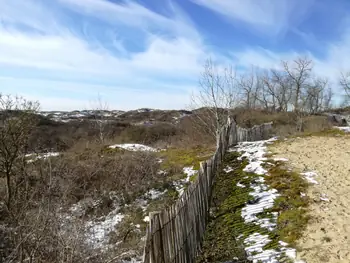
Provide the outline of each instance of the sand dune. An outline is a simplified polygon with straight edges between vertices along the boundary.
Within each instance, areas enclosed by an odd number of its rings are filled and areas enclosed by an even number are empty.
[[[319,183],[311,185],[307,194],[311,197],[310,212],[312,219],[308,225],[303,237],[299,242],[301,250],[298,254],[298,259],[303,259],[308,263],[318,263],[322,262],[339,263],[350,263],[350,135],[337,137],[309,137],[290,139],[282,143],[277,144],[271,147],[271,150],[276,153],[276,157],[283,157],[288,158],[290,166],[301,171],[314,171],[318,174],[314,179]]]

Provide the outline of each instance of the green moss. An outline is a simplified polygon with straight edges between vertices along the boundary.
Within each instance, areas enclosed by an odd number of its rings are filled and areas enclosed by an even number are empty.
[[[280,195],[275,201],[275,203],[271,211],[278,212],[279,214],[277,222],[277,233],[280,239],[295,247],[297,241],[301,236],[303,231],[308,223],[309,217],[307,213],[307,208],[310,200],[306,197],[301,197],[301,193],[305,193],[307,190],[308,184],[299,174],[293,171],[289,171],[283,167],[283,163],[279,162],[275,162],[275,165],[269,169],[270,176],[265,176],[266,183],[272,188],[277,189]]]
[[[200,166],[200,162],[208,159],[213,155],[213,150],[208,148],[200,147],[193,147],[195,148],[181,149],[175,148],[171,148],[166,151],[159,153],[160,157],[164,160],[161,165],[161,169],[167,170],[175,168],[181,169],[184,167],[194,166],[194,170],[199,170]]]
[[[278,190],[280,195],[275,201],[274,206],[270,209],[266,209],[256,217],[260,218],[269,218],[271,222],[278,224],[276,228],[272,233],[266,229],[254,224],[245,222],[241,216],[241,211],[248,201],[252,199],[250,193],[254,190],[249,186],[256,181],[258,175],[242,171],[249,161],[245,159],[238,161],[239,154],[235,152],[226,154],[222,168],[229,166],[233,168],[233,171],[229,173],[221,172],[217,175],[213,191],[212,209],[212,213],[203,244],[201,255],[197,258],[197,262],[222,262],[232,260],[235,256],[244,261],[246,257],[244,250],[243,240],[251,234],[256,233],[267,235],[271,241],[263,247],[264,250],[271,249],[280,250],[280,246],[279,241],[285,241],[290,245],[296,247],[296,241],[301,237],[302,233],[306,226],[309,219],[307,212],[309,201],[307,197],[301,197],[300,193],[306,193],[308,184],[298,173],[288,170],[284,167],[284,163],[268,159],[263,166],[269,171],[269,175],[264,177],[266,185],[271,188]],[[280,258],[285,262],[291,262],[287,256],[282,254]],[[245,188],[237,187],[238,182],[246,186]],[[278,212],[278,216],[277,221],[272,212]]]
[[[243,243],[244,238],[255,232],[267,233],[267,230],[262,229],[259,225],[245,223],[241,215],[241,211],[248,201],[252,199],[250,193],[254,190],[250,188],[250,184],[256,179],[257,175],[242,171],[248,162],[245,160],[241,161],[236,158],[240,156],[237,152],[226,153],[225,159],[222,165],[222,169],[228,166],[233,167],[233,171],[228,173],[222,171],[217,174],[216,181],[213,190],[212,209],[213,213],[211,215],[202,247],[202,253],[197,258],[197,262],[222,262],[232,260],[235,256],[242,260],[246,260],[246,256]],[[238,187],[237,183],[245,185],[245,188]],[[237,238],[241,235],[244,235],[240,238]]]
[[[191,183],[195,181],[197,179],[198,175],[199,174],[196,174],[192,176],[189,178],[189,180]]]

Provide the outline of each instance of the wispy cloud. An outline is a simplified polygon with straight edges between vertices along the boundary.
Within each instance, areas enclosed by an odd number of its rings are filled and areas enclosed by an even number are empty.
[[[83,79],[84,83],[76,82],[75,86],[90,85],[90,81],[100,80],[100,84],[108,82],[108,87],[120,92],[118,88],[122,87],[124,96],[127,90],[133,95],[132,89],[147,95],[149,90],[158,91],[169,86],[169,81],[176,83],[172,88],[182,92],[195,83],[201,66],[206,54],[206,49],[197,31],[188,18],[174,6],[170,6],[172,15],[167,17],[161,15],[133,2],[128,2],[121,4],[116,4],[103,0],[57,0],[49,5],[46,1],[18,0],[9,1],[0,0],[1,8],[0,15],[3,22],[0,26],[0,68],[12,68],[14,72],[7,72],[9,76],[17,75],[16,79],[12,81],[11,86],[24,88],[20,78],[16,72],[16,67],[25,68],[39,78],[41,72],[50,72],[50,79],[61,79],[65,74],[69,74],[73,79]],[[127,31],[132,31],[132,38],[142,35],[142,45],[136,49],[131,49],[126,46],[123,39],[115,39],[119,33],[125,38]],[[104,31],[97,34],[93,32],[96,21],[92,17],[98,19],[101,23],[98,29]],[[137,105],[124,101],[120,108],[131,108],[127,105]],[[62,91],[67,84],[56,82],[55,85],[60,85]],[[178,103],[177,108],[184,104],[179,100],[172,100]],[[78,13],[75,16],[70,13],[68,21],[68,12]],[[149,101],[141,104],[153,104]],[[157,104],[166,106],[166,102]],[[67,92],[66,99],[70,96]],[[43,84],[36,82],[39,86]],[[32,81],[26,83],[36,83]]]
[[[315,75],[328,78],[329,82],[335,90],[336,97],[340,99],[343,92],[339,86],[339,79],[341,72],[348,71],[350,70],[350,62],[347,58],[350,53],[350,29],[346,29],[343,33],[338,41],[334,41],[326,44],[322,43],[324,52],[322,58],[318,57],[310,51],[302,53],[290,51],[288,52],[280,52],[256,46],[251,46],[241,51],[231,53],[232,59],[235,63],[247,68],[253,65],[256,65],[262,68],[281,68],[281,60],[290,61],[294,60],[296,57],[305,56],[312,59],[314,68]],[[321,45],[321,41],[316,44]]]
[[[247,29],[252,30],[265,35],[266,36],[276,35],[285,33],[292,26],[296,26],[304,17],[314,0],[306,0],[301,3],[300,1],[286,0],[281,0],[277,1],[273,0],[262,0],[258,1],[254,0],[232,0],[228,1],[216,0],[192,0],[193,2],[210,9],[227,19],[238,26],[243,25],[239,22],[248,25]]]
[[[277,67],[282,59],[292,59],[296,56],[306,54],[314,60],[316,71],[336,82],[340,70],[350,68],[350,64],[346,58],[350,51],[350,37],[349,24],[342,24],[342,34],[336,39],[328,39],[323,36],[321,43],[317,34],[320,30],[314,32],[309,28],[304,31],[298,26],[306,16],[310,21],[310,6],[315,4],[315,0],[305,0],[301,6],[299,1],[285,0],[276,1],[270,0],[234,0],[230,1],[212,0],[190,0],[196,4],[185,10],[184,3],[170,0],[162,1],[162,8],[155,10],[146,5],[149,1],[144,1],[145,6],[133,0],[113,2],[106,0],[0,0],[0,84],[2,92],[18,93],[43,99],[45,107],[53,107],[75,108],[98,93],[109,99],[114,108],[129,109],[142,106],[172,108],[180,108],[185,106],[188,100],[188,94],[196,88],[198,79],[204,60],[210,57],[222,64],[232,64],[241,68],[257,65],[264,68]],[[228,23],[221,19],[206,21],[199,17],[203,7],[230,22]],[[210,38],[201,31],[204,25],[209,23],[216,23],[211,27]],[[278,48],[268,45],[266,39],[281,39],[286,40],[278,44]],[[242,28],[245,33],[241,34],[243,46],[236,46],[235,41]],[[292,43],[297,42],[304,48],[298,49],[291,44],[287,48],[282,44],[286,41]],[[233,45],[224,48],[219,44],[231,39]],[[259,41],[261,35],[266,37],[264,41]],[[332,21],[343,19],[333,16]],[[323,6],[324,12],[329,11]],[[324,13],[318,15],[324,17]]]

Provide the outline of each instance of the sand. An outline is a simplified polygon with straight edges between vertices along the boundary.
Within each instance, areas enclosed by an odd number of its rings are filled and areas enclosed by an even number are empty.
[[[314,171],[318,174],[314,179],[319,183],[310,185],[307,195],[311,197],[310,212],[312,218],[309,223],[303,236],[299,241],[300,252],[298,252],[298,258],[304,260],[308,263],[318,263],[322,262],[339,263],[350,263],[350,135],[337,137],[308,137],[288,139],[282,143],[278,143],[270,147],[271,151],[276,153],[275,157],[283,157],[288,159],[287,164],[300,171]]]

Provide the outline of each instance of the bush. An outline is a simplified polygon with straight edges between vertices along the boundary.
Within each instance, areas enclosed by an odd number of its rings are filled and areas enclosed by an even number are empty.
[[[124,130],[120,135],[122,142],[129,142],[136,143],[149,144],[148,145],[156,143],[158,141],[169,141],[169,138],[176,135],[180,133],[179,129],[175,126],[171,124],[164,123],[155,124],[150,126],[132,126]]]
[[[92,200],[89,202],[83,202],[86,206],[82,215],[83,219],[96,218],[109,213],[114,208],[117,196],[121,205],[131,202],[156,185],[163,185],[166,179],[163,175],[156,173],[159,169],[159,163],[156,155],[152,153],[132,152],[105,152],[97,151],[97,145],[91,145],[80,151],[69,151],[58,157],[45,160],[41,159],[24,165],[25,173],[19,173],[16,178],[18,187],[12,206],[11,214],[1,210],[0,227],[0,237],[4,242],[0,255],[5,261],[13,259],[16,263],[24,252],[28,259],[33,252],[33,262],[67,262],[62,258],[67,255],[73,260],[68,262],[101,262],[102,253],[95,259],[86,259],[96,253],[86,244],[85,229],[83,224],[78,224],[79,220],[72,222],[65,218],[65,211],[73,205],[80,201]],[[31,236],[24,241],[24,236]],[[0,197],[0,204],[4,201]]]

